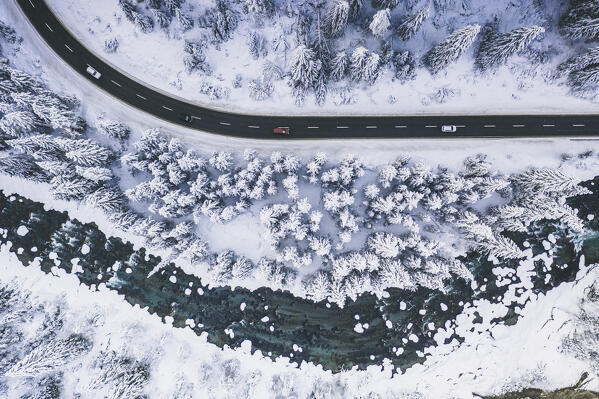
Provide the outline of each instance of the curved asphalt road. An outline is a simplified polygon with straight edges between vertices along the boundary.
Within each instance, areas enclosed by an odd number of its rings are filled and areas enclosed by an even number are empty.
[[[599,136],[599,115],[492,115],[470,116],[280,116],[256,116],[223,112],[191,104],[166,95],[140,83],[119,72],[87,49],[66,29],[48,7],[43,0],[16,0],[32,25],[52,49],[68,64],[86,78],[107,92],[130,105],[167,121],[204,131],[229,136],[256,139],[300,139],[394,138],[511,137],[545,137],[568,136],[572,137]],[[290,126],[291,134],[287,136],[273,134],[273,127]],[[99,71],[103,76],[97,80],[85,72],[88,64]],[[456,133],[441,133],[441,125],[454,125],[458,127]],[[193,116],[192,123],[185,123],[177,117],[181,112]]]

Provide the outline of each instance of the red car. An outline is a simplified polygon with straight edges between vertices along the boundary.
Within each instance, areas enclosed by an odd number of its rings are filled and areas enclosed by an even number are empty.
[[[274,132],[275,134],[288,135],[290,134],[290,130],[289,127],[278,127],[274,129]]]

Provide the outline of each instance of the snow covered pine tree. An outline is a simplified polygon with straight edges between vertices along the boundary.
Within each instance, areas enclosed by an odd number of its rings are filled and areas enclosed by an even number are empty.
[[[481,28],[481,26],[477,24],[466,26],[451,33],[446,39],[439,43],[430,50],[425,57],[425,62],[433,74],[436,74],[445,68],[451,63],[457,60],[473,43]]]
[[[487,40],[482,43],[476,58],[476,62],[480,69],[486,69],[506,62],[508,58],[522,50],[527,46],[539,35],[545,31],[544,27],[536,26],[518,28],[503,34],[492,34]]]

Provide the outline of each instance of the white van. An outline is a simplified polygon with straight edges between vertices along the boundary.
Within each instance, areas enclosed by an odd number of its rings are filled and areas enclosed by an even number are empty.
[[[87,70],[86,68],[87,73],[88,73],[94,77],[94,78],[99,79],[100,79],[101,75],[99,72],[92,67],[88,65]]]

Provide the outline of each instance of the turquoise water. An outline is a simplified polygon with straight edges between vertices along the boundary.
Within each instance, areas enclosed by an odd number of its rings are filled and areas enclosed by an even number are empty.
[[[390,359],[394,365],[404,369],[424,360],[422,349],[435,343],[427,324],[432,323],[438,327],[452,322],[468,303],[475,299],[499,300],[508,287],[496,287],[492,269],[494,265],[483,255],[473,252],[461,260],[472,270],[479,287],[485,284],[485,290],[474,291],[468,282],[455,278],[445,293],[421,288],[416,291],[389,289],[389,297],[380,299],[368,294],[347,303],[343,310],[334,304],[316,303],[295,297],[289,293],[262,288],[254,291],[238,288],[232,290],[228,287],[209,289],[195,276],[188,275],[172,264],[151,275],[160,258],[148,255],[144,249],[134,251],[132,245],[114,237],[107,237],[93,224],[85,224],[69,219],[66,213],[44,210],[43,205],[18,196],[7,197],[0,193],[0,227],[8,231],[2,242],[12,241],[11,251],[24,250],[18,256],[25,265],[38,258],[44,272],[49,273],[53,267],[63,268],[70,273],[72,269],[71,259],[78,258],[82,272],[77,273],[80,282],[94,289],[101,283],[124,296],[125,300],[162,317],[171,316],[176,327],[183,327],[189,318],[197,325],[192,329],[197,333],[207,332],[209,341],[220,346],[238,347],[245,339],[252,341],[252,349],[273,356],[293,356],[292,360],[313,362],[335,372],[356,366],[361,368]],[[542,251],[542,239],[551,231],[558,238],[554,263],[561,266],[552,268],[549,279],[542,271],[543,265],[539,263],[534,281],[534,292],[544,292],[565,281],[571,281],[577,274],[580,254],[575,251],[573,241],[562,233],[558,222],[541,221],[534,226],[531,234],[512,237],[518,244],[527,239],[535,253]],[[582,251],[588,263],[599,258],[599,237],[591,235],[583,244]],[[494,322],[512,324],[518,320],[514,304],[506,316]],[[355,333],[356,315],[360,316],[360,322],[370,324],[364,333]],[[30,230],[27,235],[21,236],[15,233],[22,224]],[[515,269],[519,263],[515,261],[506,261],[501,265]],[[91,248],[85,256],[80,250],[84,243]],[[392,348],[403,348],[403,353],[397,357]],[[417,342],[405,339],[412,334],[418,338]],[[294,343],[302,348],[301,352],[292,350]],[[386,326],[386,320],[392,321],[392,329]],[[247,304],[244,310],[239,309],[242,303]]]

